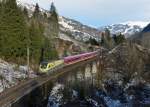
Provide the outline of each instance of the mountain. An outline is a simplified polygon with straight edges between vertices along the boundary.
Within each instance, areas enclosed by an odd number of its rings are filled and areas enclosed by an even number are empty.
[[[143,47],[150,48],[150,24],[149,24],[145,27],[144,27],[142,31],[131,36],[130,38],[131,40],[136,42],[143,46]]]
[[[70,35],[75,39],[80,41],[84,41],[84,42],[88,40],[90,39],[88,38],[95,38],[96,40],[100,40],[100,33],[98,29],[90,27],[91,26],[84,25],[81,23],[72,19],[67,18],[62,16],[60,16],[59,19],[60,28],[61,32],[64,32]]]
[[[146,22],[142,21],[144,22],[140,21],[129,21],[127,22],[126,22],[118,24],[114,24],[102,27],[98,28],[101,30],[99,31],[104,31],[106,28],[110,30],[112,34],[116,34],[121,33],[125,34],[126,38],[127,38],[134,34],[138,32],[141,32],[146,25],[148,25],[149,22]]]
[[[140,40],[142,45],[145,47],[150,49],[150,24],[146,26],[142,31],[140,35],[140,39],[138,40]]]
[[[94,28],[91,27],[83,24],[75,20],[61,16],[59,16],[60,33],[60,38],[70,40],[74,39],[82,42],[85,42],[89,40],[89,38],[93,38],[97,40],[97,41],[100,40],[100,31],[98,29]],[[32,16],[33,10],[34,12],[35,5],[33,4],[29,4],[20,0],[17,1],[17,2],[20,7],[26,7],[28,9],[29,15],[30,16]],[[40,9],[43,14],[46,13],[48,16],[49,14],[50,13],[46,10],[42,8],[40,8]]]
[[[150,32],[150,24],[148,24],[142,31],[143,33]]]
[[[59,35],[61,39],[70,40],[68,41],[76,40],[81,42],[85,42],[89,40],[89,38],[93,38],[99,41],[101,37],[101,32],[105,30],[107,27],[111,32],[113,34],[117,34],[121,32],[121,33],[125,34],[126,38],[127,38],[134,34],[138,32],[141,32],[146,25],[148,25],[149,22],[139,21],[130,21],[118,24],[114,24],[106,26],[101,26],[103,27],[97,28],[97,29],[90,26],[85,25],[80,22],[77,21],[69,18],[67,18],[63,16],[59,16],[60,34],[61,35]],[[33,4],[29,4],[26,2],[21,1],[23,0],[18,0],[17,2],[21,7],[25,7],[27,8],[29,12],[29,16],[32,16],[33,10],[34,12],[35,5]],[[49,15],[48,10],[46,10],[42,8],[40,8],[40,9],[43,14],[46,13]]]

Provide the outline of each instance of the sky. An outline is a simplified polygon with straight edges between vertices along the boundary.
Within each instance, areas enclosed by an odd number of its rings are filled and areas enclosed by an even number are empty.
[[[81,22],[81,23],[95,27],[98,27],[112,24],[125,22],[128,21],[150,21],[150,0],[20,0],[22,1],[34,4],[39,2],[39,6],[45,9],[49,10],[51,1],[52,3],[53,1],[57,9],[59,15],[64,16],[69,18],[74,19]]]

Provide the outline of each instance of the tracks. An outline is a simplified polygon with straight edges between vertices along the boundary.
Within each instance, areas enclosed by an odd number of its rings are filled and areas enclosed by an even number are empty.
[[[41,76],[33,79],[28,80],[23,82],[17,86],[11,87],[13,88],[8,89],[4,92],[0,94],[0,103],[1,107],[5,107],[9,106],[10,107],[10,105],[16,102],[24,96],[28,94],[35,89],[45,83],[46,83],[51,80],[53,81],[55,79],[65,73],[73,71],[71,70],[74,69],[80,66],[82,66],[95,60],[97,60],[97,57],[92,57],[94,58],[90,58],[80,62],[75,63],[65,66],[62,68],[57,70],[57,72],[55,72],[49,76],[43,76],[45,77]]]

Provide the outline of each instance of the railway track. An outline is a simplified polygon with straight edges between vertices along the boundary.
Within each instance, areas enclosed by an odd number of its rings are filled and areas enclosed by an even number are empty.
[[[6,91],[0,94],[0,103],[1,107],[9,107],[7,106],[11,107],[11,103],[12,104],[16,102],[24,96],[26,95],[36,88],[47,82],[51,80],[53,81],[54,80],[61,75],[70,71],[70,73],[72,69],[74,69],[79,66],[83,66],[83,65],[93,61],[98,59],[96,58],[98,57],[94,57],[94,58],[87,59],[83,61],[75,63],[65,66],[62,68],[57,70],[57,72],[55,72],[49,76],[40,76],[36,78],[28,80],[23,82],[18,85],[6,90]]]

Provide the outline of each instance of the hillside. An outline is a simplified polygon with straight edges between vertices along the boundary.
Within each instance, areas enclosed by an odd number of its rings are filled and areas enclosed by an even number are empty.
[[[68,36],[76,40],[81,42],[85,42],[86,41],[90,39],[88,38],[95,38],[96,40],[100,40],[100,33],[98,29],[94,28],[91,27],[83,24],[75,20],[71,19],[61,16],[59,16],[60,33],[60,38],[62,38],[61,35],[64,34],[67,36]],[[35,4],[30,4],[23,2],[19,0],[17,1],[19,6],[24,7],[26,7],[27,8],[29,12],[29,16],[32,16],[33,10],[34,12]],[[40,8],[40,10],[42,13],[42,14],[46,13],[49,16],[50,15],[48,11],[42,8]]]

